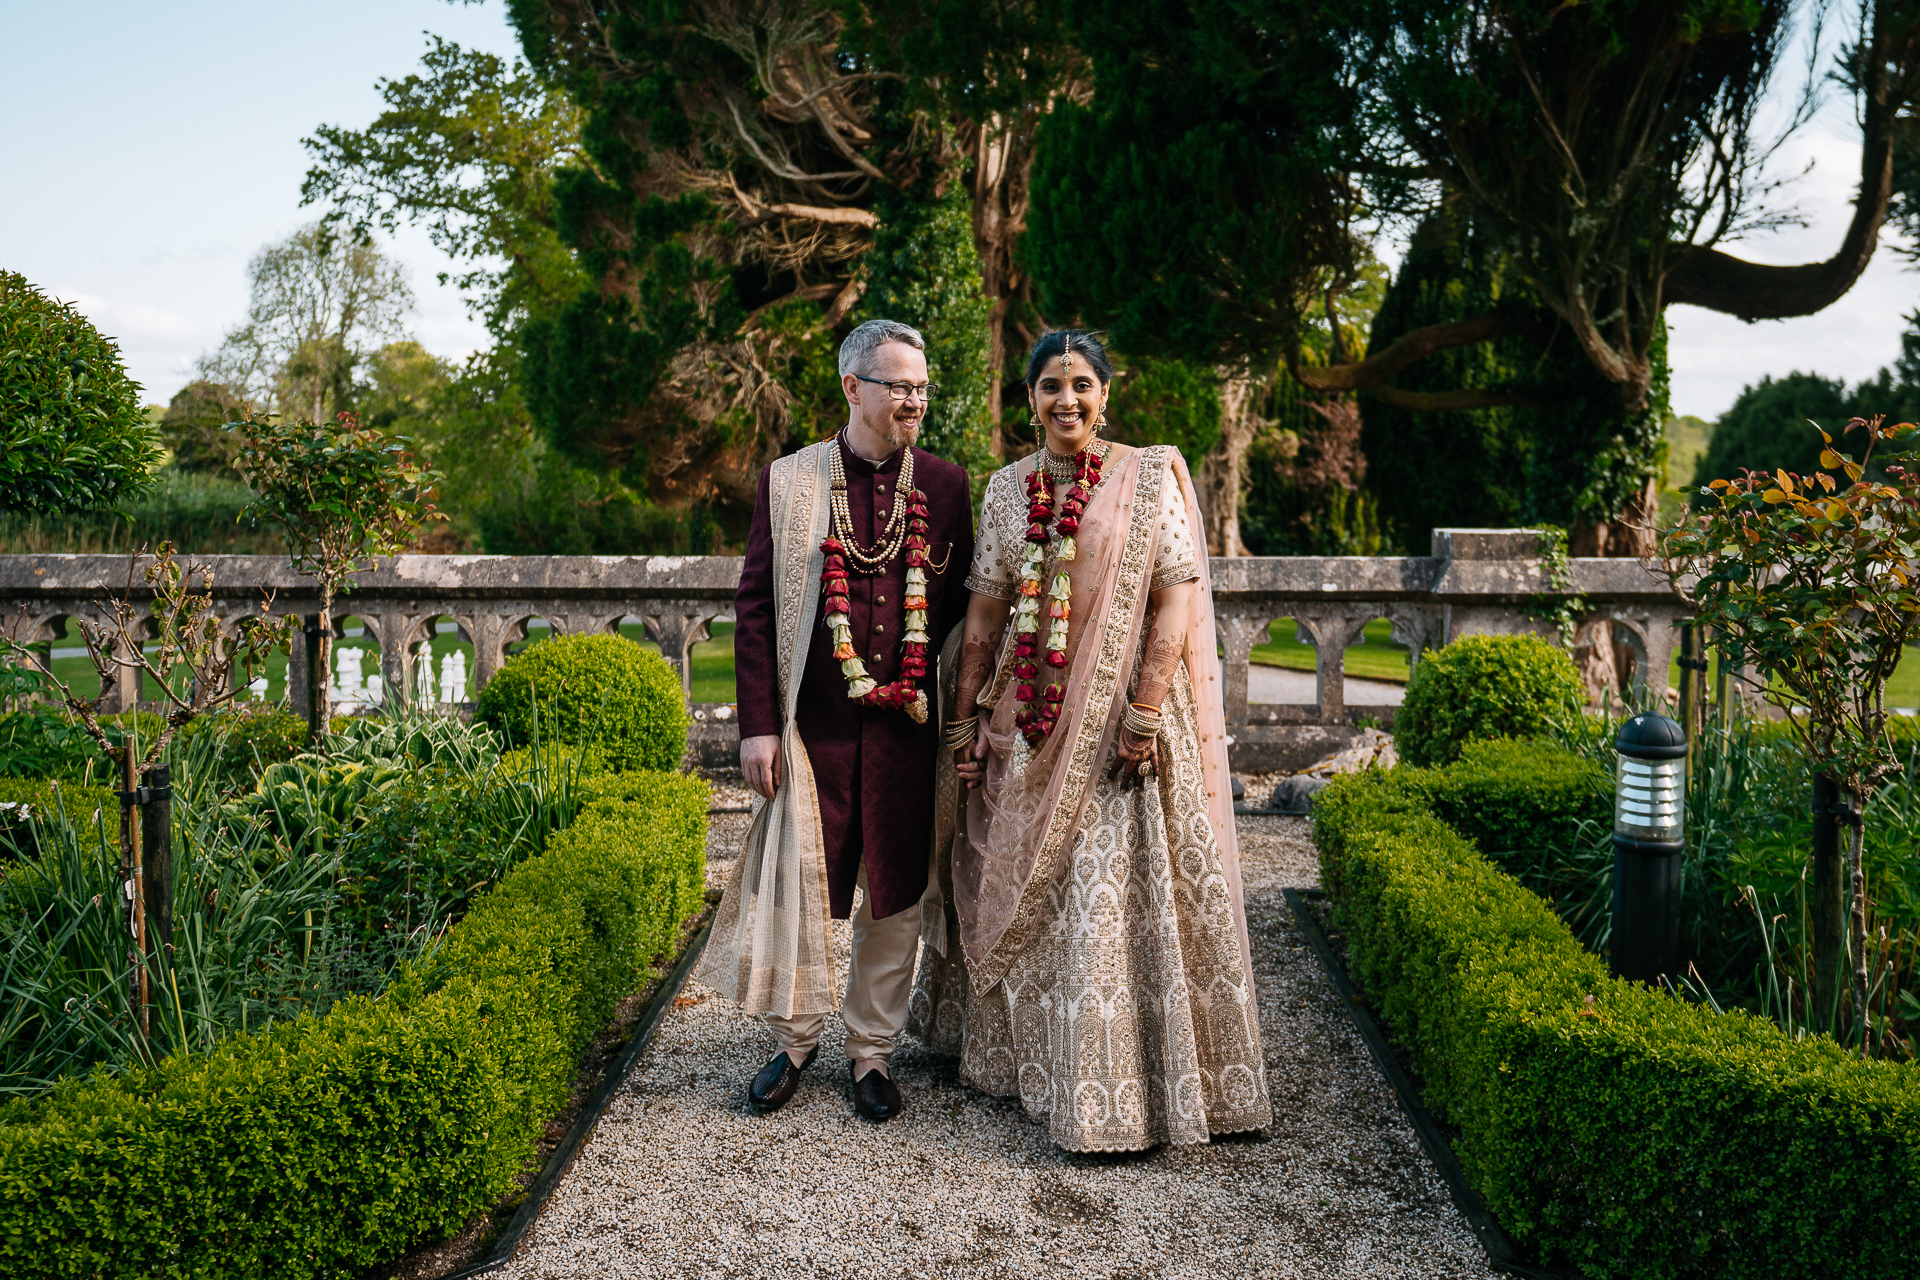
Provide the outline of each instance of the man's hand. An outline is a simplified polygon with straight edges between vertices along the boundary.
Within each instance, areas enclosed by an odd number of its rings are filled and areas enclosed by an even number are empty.
[[[740,748],[741,764],[747,785],[754,791],[768,800],[772,800],[780,783],[782,766],[779,735],[763,735],[743,739]]]
[[[956,771],[961,781],[970,789],[978,787],[984,780],[985,771],[984,760],[988,751],[984,714],[971,746],[959,748],[954,751]]]

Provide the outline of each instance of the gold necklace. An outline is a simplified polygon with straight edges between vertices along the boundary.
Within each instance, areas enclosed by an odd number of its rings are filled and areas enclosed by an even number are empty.
[[[881,572],[899,552],[907,533],[907,512],[913,487],[914,460],[911,446],[905,447],[890,516],[873,550],[862,549],[855,537],[847,494],[847,480],[841,451],[843,442],[838,436],[831,447],[830,464],[831,510],[834,536],[843,544],[847,560],[867,573]]]
[[[1065,484],[1074,480],[1079,466],[1078,454],[1061,460],[1043,445],[1041,462],[1047,476],[1054,484]],[[1086,452],[1103,463],[1111,447],[1111,442],[1095,438],[1086,447]]]

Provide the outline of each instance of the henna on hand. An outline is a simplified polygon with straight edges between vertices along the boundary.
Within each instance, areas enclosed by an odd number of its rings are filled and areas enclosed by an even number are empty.
[[[985,689],[990,678],[997,637],[987,638],[967,637],[963,642],[956,682],[955,714],[962,716],[973,714],[979,694]]]
[[[1141,662],[1137,688],[1133,701],[1145,706],[1158,708],[1163,706],[1184,653],[1184,640],[1161,636],[1156,633],[1150,641]]]
[[[1124,790],[1140,785],[1144,780],[1140,771],[1142,766],[1152,762],[1157,769],[1157,738],[1145,738],[1122,726],[1115,741],[1115,759],[1108,771],[1108,777],[1117,779]]]

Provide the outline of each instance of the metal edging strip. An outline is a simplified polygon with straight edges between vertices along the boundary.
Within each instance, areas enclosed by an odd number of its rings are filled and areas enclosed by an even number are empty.
[[[690,940],[681,957],[654,996],[638,1030],[612,1066],[606,1071],[577,1118],[547,1161],[485,1259],[443,1280],[469,1280],[509,1265],[583,1145],[590,1138],[604,1110],[650,1042],[655,1031],[682,990],[709,937],[712,922],[711,917]]]
[[[1513,1246],[1471,1186],[1441,1129],[1391,1050],[1385,1036],[1342,967],[1299,891],[1285,887],[1282,892],[1295,918],[1336,989],[1376,1063],[1394,1091],[1423,1146],[1449,1190],[1450,1196],[1487,1254],[1491,1265],[1497,1270],[1528,1280],[1566,1280],[1565,1276],[1520,1262]]]

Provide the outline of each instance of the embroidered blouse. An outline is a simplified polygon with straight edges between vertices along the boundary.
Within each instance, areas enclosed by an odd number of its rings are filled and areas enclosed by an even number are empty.
[[[1028,506],[1017,463],[1000,469],[990,479],[982,505],[972,566],[965,583],[970,592],[1009,601],[1016,597],[1028,523]],[[1182,491],[1164,460],[1159,463],[1170,472],[1161,486],[1161,508],[1149,590],[1155,590],[1199,578],[1196,543],[1188,520]]]

